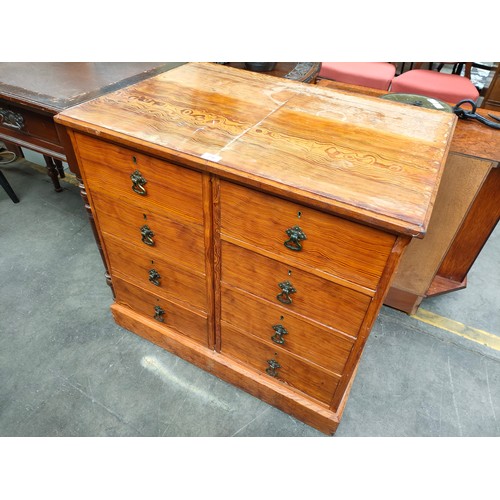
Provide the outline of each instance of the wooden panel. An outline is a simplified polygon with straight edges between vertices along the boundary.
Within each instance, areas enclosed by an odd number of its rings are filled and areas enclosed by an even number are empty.
[[[185,225],[156,213],[121,203],[111,198],[104,198],[97,194],[93,193],[91,203],[100,231],[111,234],[123,240],[150,250],[159,258],[173,262],[188,269],[201,273],[205,273],[205,254],[203,229],[198,226]],[[146,224],[154,233],[154,246],[148,246],[142,242],[141,229]]]
[[[296,196],[315,205],[370,224],[411,235],[421,235],[425,232],[457,116],[359,95],[341,93],[328,89],[272,77],[256,76],[252,73],[209,63],[190,63],[116,92],[67,110],[56,118],[57,122],[107,138],[112,136],[121,143],[154,149],[166,158],[176,157],[210,172],[233,178],[244,178],[246,183],[258,187],[265,183],[267,189],[276,194]]]
[[[262,248],[291,263],[308,265],[350,281],[375,289],[382,273],[395,240],[395,236],[293,203],[226,182],[221,182],[221,229],[222,237],[229,236],[245,242],[250,246]],[[283,244],[289,239],[285,231],[295,226],[299,226],[307,238],[301,242],[302,251],[292,251]],[[352,247],[356,247],[356,253],[352,252]]]
[[[154,319],[155,313],[155,307],[158,306],[165,312],[162,316],[163,320],[160,324],[173,329],[207,346],[208,338],[207,316],[182,307],[180,304],[171,302],[159,296],[148,293],[142,289],[131,284],[124,280],[114,277],[113,284],[116,295],[116,303],[123,305],[141,314],[150,319]]]
[[[491,169],[486,179],[472,205],[463,224],[460,228],[437,273],[440,276],[458,282],[462,282],[494,229],[500,217],[500,166]]]
[[[264,257],[228,243],[222,241],[222,282],[241,289],[266,300],[284,310],[284,312],[291,311],[301,315],[313,318],[319,322],[342,331],[355,337],[363,320],[366,311],[371,299],[367,296],[310,274],[306,272],[275,260]],[[292,300],[291,304],[282,304],[276,297],[282,292],[278,284],[289,280],[297,291],[289,296]]]
[[[394,288],[412,293],[424,297],[453,239],[491,166],[490,162],[454,155],[450,155],[448,159],[427,235],[424,240],[415,240],[411,241],[401,261],[392,284]]]
[[[231,287],[223,286],[222,291],[222,320],[231,325],[235,331],[252,334],[276,349],[283,349],[341,375],[353,344],[354,339],[341,334],[333,329],[328,329],[314,322],[308,321],[292,312],[284,312],[282,308],[276,307]],[[272,325],[283,325],[287,332],[283,337],[284,343],[280,344],[273,343],[271,339],[276,333]]]
[[[397,287],[392,286],[386,296],[384,302],[384,304],[401,311],[405,312],[410,315],[414,314],[425,296],[420,296],[410,292],[396,288]]]
[[[201,174],[140,153],[135,151],[98,140],[82,134],[75,134],[86,186],[93,191],[117,196],[128,203],[141,206],[147,205],[153,210],[157,207],[199,224],[203,224],[202,191],[202,178]],[[144,186],[147,195],[140,195],[132,190],[133,185],[130,176],[137,169],[147,182]]]
[[[208,306],[204,275],[190,272],[179,266],[158,257],[147,249],[137,245],[131,245],[108,234],[103,233],[103,241],[108,251],[112,274],[128,280],[150,292],[178,302],[184,302],[189,306],[197,308],[206,313]],[[159,273],[158,285],[153,284],[149,279],[149,273],[153,269]]]
[[[221,352],[226,355],[234,357],[248,364],[257,370],[265,374],[268,367],[268,360],[275,360],[282,366],[276,370],[277,375],[276,379],[313,397],[324,403],[329,403],[340,379],[336,375],[311,364],[307,363],[284,351],[277,351],[274,347],[261,342],[255,338],[241,333],[222,322],[222,339]]]

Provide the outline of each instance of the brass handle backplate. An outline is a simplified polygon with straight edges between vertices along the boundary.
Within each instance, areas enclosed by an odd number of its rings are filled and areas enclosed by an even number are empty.
[[[302,246],[301,241],[307,239],[306,235],[299,226],[295,226],[284,231],[289,237],[289,239],[283,243],[287,248],[293,251],[302,251]]]
[[[151,269],[150,271],[149,269],[149,278],[148,278],[151,283],[156,286],[160,286],[160,282],[161,276],[155,269]]]
[[[160,322],[164,322],[164,320],[163,316],[165,313],[165,311],[159,306],[155,306],[154,311],[155,311],[154,318],[156,320]]]
[[[266,368],[266,373],[270,375],[270,376],[277,377],[278,375],[277,370],[282,367],[281,366],[276,360],[272,359],[267,361],[267,362],[269,366],[270,367]]]
[[[24,119],[22,115],[18,113],[8,109],[0,108],[0,123],[5,126],[11,128],[21,130],[24,128]]]
[[[131,175],[130,177],[132,181],[133,185],[132,186],[132,190],[138,194],[144,196],[148,193],[147,192],[144,186],[147,182],[145,178],[142,175],[139,170],[135,170]]]
[[[296,289],[295,289],[290,281],[284,281],[277,284],[281,288],[282,292],[276,296],[279,301],[284,304],[292,304],[292,299],[288,296],[291,295],[289,294],[296,293]]]
[[[142,242],[149,246],[154,246],[155,243],[153,239],[154,233],[147,225],[143,225],[140,229]]]
[[[274,329],[275,333],[271,338],[272,341],[278,344],[284,344],[285,341],[282,336],[288,334],[288,331],[281,324],[277,324],[272,327]]]

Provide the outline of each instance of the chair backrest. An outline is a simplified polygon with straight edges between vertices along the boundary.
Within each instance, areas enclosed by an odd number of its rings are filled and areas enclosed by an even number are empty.
[[[438,68],[439,72],[442,67],[442,65],[446,64],[450,64],[457,65],[460,69],[464,68],[464,74],[463,76],[470,80],[471,76],[472,62],[440,62]],[[413,69],[422,69],[423,62],[415,62],[413,66]]]

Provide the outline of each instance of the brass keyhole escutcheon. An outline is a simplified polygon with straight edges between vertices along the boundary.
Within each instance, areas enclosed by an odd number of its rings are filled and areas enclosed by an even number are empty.
[[[288,331],[281,324],[277,324],[272,326],[272,327],[275,332],[275,333],[271,338],[271,340],[277,344],[281,345],[285,343],[283,336],[284,335],[288,334]]]
[[[161,276],[155,269],[151,269],[150,271],[149,269],[149,278],[148,278],[151,283],[156,286],[160,286],[160,282]]]
[[[295,289],[290,281],[284,281],[277,284],[281,288],[282,292],[275,297],[282,303],[285,304],[291,304],[292,300],[289,295],[295,293],[296,293],[296,289]]]
[[[135,170],[131,175],[130,177],[132,181],[133,185],[132,186],[132,190],[136,193],[142,196],[146,196],[147,192],[144,186],[147,182],[146,180],[141,174],[139,170]]]
[[[155,243],[153,239],[154,233],[147,225],[143,225],[140,229],[142,242],[149,246],[154,246]]]
[[[285,230],[285,232],[288,236],[290,238],[283,243],[289,249],[293,251],[302,251],[302,246],[301,241],[302,241],[308,238],[300,227],[296,225],[292,227]]]

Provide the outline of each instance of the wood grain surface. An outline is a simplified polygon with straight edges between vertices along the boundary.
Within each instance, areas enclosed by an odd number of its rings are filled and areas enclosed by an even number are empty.
[[[152,209],[157,206],[157,211],[164,211],[176,217],[180,216],[188,222],[192,222],[202,225],[204,220],[203,215],[202,174],[162,161],[139,152],[101,141],[82,134],[75,134],[75,139],[80,155],[80,162],[85,174],[85,184],[91,191],[101,193],[105,195],[114,195],[124,202],[138,206],[146,205]],[[143,187],[146,194],[141,195],[133,191],[131,176],[137,170],[146,182]]]
[[[300,205],[229,183],[221,182],[221,235],[225,240],[234,239],[252,249],[258,248],[271,253],[281,260],[297,265],[308,266],[312,271],[319,270],[371,289],[376,288],[395,240],[395,236],[369,227],[364,226]],[[285,230],[299,226],[306,238],[301,242],[302,250],[293,252],[283,244],[289,239]],[[356,253],[352,252],[352,247],[356,247]]]
[[[105,198],[96,192],[92,194],[92,206],[100,232],[108,233],[118,238],[144,249],[154,256],[174,262],[178,265],[190,270],[200,273],[205,273],[205,246],[203,234],[203,229],[196,225],[186,225],[149,210],[137,208],[120,202],[113,198]],[[152,238],[154,245],[150,246],[143,243],[141,229],[145,224],[155,234]]]
[[[223,241],[221,258],[222,264],[222,282],[245,291],[262,298],[282,309],[284,314],[290,311],[315,319],[319,322],[344,332],[349,335],[356,336],[371,301],[371,297],[329,281],[276,260],[267,258]],[[282,292],[279,283],[289,281],[297,291],[290,295],[292,302],[285,305],[276,298]]]
[[[355,339],[331,328],[327,328],[315,321],[271,305],[256,297],[235,288],[223,285],[222,292],[222,320],[232,325],[237,330],[241,332],[250,332],[276,349],[284,349],[309,360],[329,370],[341,375]],[[280,325],[288,331],[283,337],[283,345],[275,344],[271,339],[275,334],[274,325]]]
[[[272,376],[267,374],[266,370],[269,366],[268,361],[273,360],[277,361],[280,367],[276,371],[276,380],[277,380],[299,390],[323,403],[328,404],[339,383],[339,376],[291,354],[286,351],[277,349],[273,346],[263,342],[251,335],[244,334],[222,321],[222,341],[221,352],[244,362],[265,375]]]
[[[182,306],[177,302],[172,302],[159,296],[148,293],[141,288],[135,286],[125,280],[114,277],[113,282],[116,295],[116,303],[122,305],[143,315],[145,318],[154,319],[156,306],[160,307],[164,312],[162,316],[163,322],[158,322],[159,325],[170,328],[194,340],[198,341],[203,345],[207,345],[209,341],[209,335],[206,315]]]
[[[228,178],[246,177],[246,182],[259,187],[265,181],[267,190],[280,195],[294,194],[302,200],[353,219],[406,234],[422,236],[425,232],[456,120],[454,115],[392,103],[375,98],[338,91],[208,63],[191,63],[57,114],[56,121],[104,138],[113,136],[124,144],[148,146],[166,157],[186,158],[186,162]]]
[[[500,134],[498,130],[487,126],[474,119],[461,119],[457,121],[450,147],[450,153],[500,162]],[[390,92],[323,79],[318,82],[318,86],[324,88],[328,88],[339,91],[379,97]],[[487,119],[492,120],[489,114],[491,110],[480,108],[475,111],[480,115]],[[404,106],[410,106],[405,104],[400,104]]]
[[[128,243],[109,234],[103,233],[103,241],[107,249],[113,275],[124,278],[147,291],[164,297],[169,300],[185,302],[188,307],[193,306],[206,314],[208,310],[208,301],[205,286],[205,276],[192,270],[188,270],[149,251],[142,245]],[[149,280],[149,272],[154,269],[159,275],[155,284]]]

